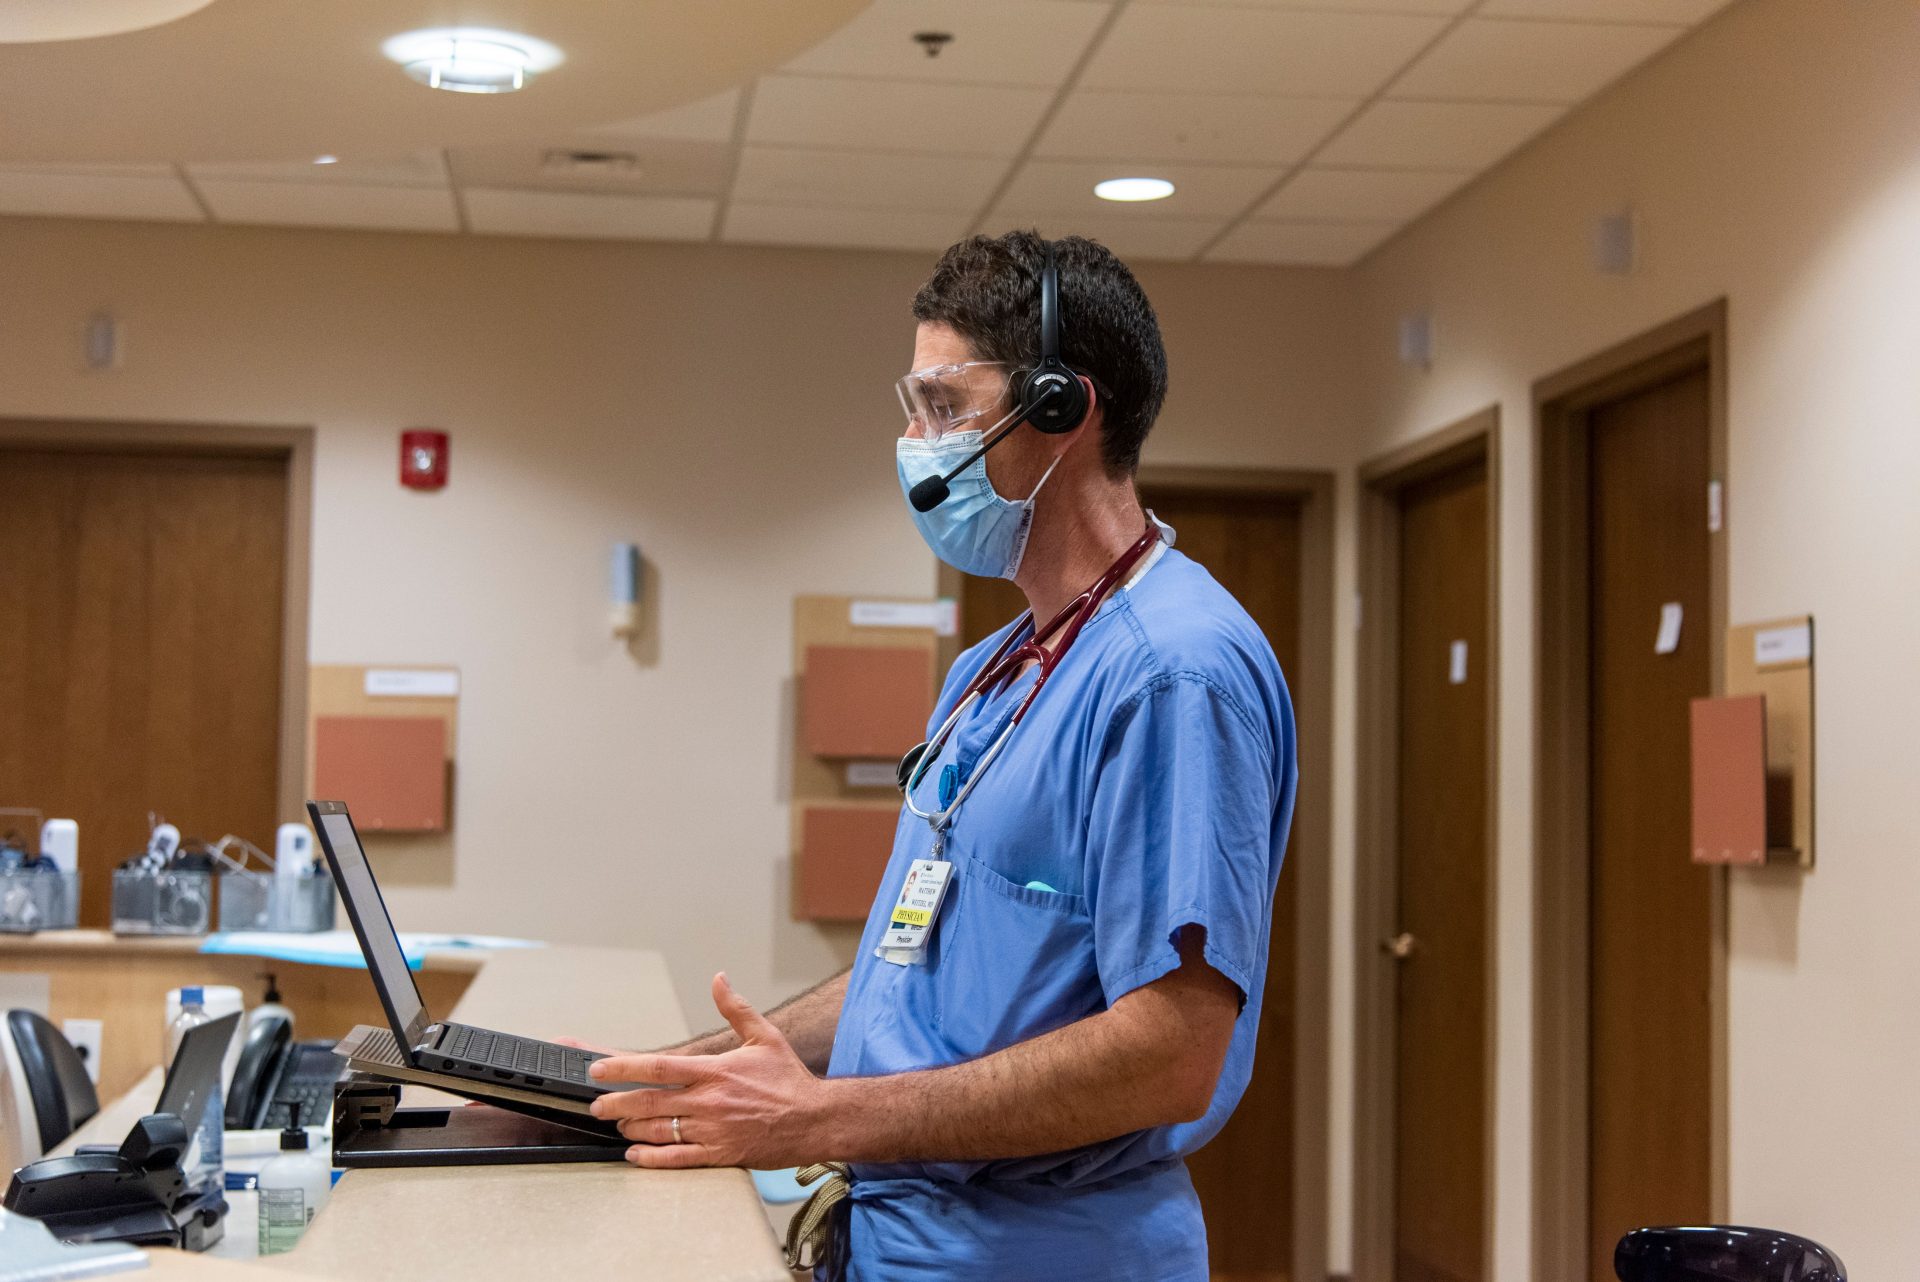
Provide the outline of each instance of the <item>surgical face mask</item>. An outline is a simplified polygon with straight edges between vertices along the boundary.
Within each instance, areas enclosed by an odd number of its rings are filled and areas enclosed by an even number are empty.
[[[925,513],[908,508],[918,530],[932,551],[945,563],[965,573],[983,577],[1013,578],[1020,565],[1029,539],[1035,499],[1059,461],[1055,459],[1027,499],[1012,502],[1000,496],[989,483],[984,456],[950,480],[948,498]],[[947,472],[980,445],[982,433],[976,429],[946,433],[938,442],[906,437],[898,439],[896,453],[898,477],[904,494],[929,475]]]

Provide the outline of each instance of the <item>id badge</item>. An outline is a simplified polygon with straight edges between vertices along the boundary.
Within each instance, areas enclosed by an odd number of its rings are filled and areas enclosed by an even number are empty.
[[[943,860],[919,859],[912,863],[886,930],[875,953],[882,959],[900,965],[924,963],[926,945],[952,874],[952,863]]]

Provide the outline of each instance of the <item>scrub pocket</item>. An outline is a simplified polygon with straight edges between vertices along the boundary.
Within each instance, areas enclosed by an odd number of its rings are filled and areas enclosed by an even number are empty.
[[[952,851],[956,869],[942,920],[935,929],[936,956],[932,958],[936,993],[933,1018],[956,1058],[976,1058],[1080,1019],[1102,1008],[1091,919],[1084,896],[1020,886],[971,855]]]

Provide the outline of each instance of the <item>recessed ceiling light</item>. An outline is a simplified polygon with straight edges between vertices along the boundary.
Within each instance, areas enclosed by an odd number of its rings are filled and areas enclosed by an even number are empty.
[[[1159,200],[1171,196],[1175,190],[1174,183],[1163,179],[1142,177],[1125,177],[1106,180],[1095,184],[1094,195],[1106,200],[1120,202],[1137,202]]]
[[[322,154],[314,158],[312,163],[316,165],[332,165],[338,163],[339,157],[332,154]]]
[[[470,93],[501,93],[521,89],[530,76],[559,64],[565,57],[554,45],[522,34],[492,29],[463,27],[426,29],[394,36],[381,46],[385,55],[402,66],[410,77],[431,88]]]

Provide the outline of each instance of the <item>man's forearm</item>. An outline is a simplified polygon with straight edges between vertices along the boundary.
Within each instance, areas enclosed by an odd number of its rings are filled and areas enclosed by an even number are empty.
[[[767,1017],[782,1033],[803,1061],[814,1073],[824,1073],[827,1067],[851,969],[841,972],[767,1012]],[[719,1054],[737,1048],[741,1043],[731,1029],[724,1028],[699,1036],[669,1049],[677,1053],[698,1055]]]
[[[848,1161],[981,1160],[1055,1152],[1160,1125],[1198,1119],[1209,1105],[1238,1010],[1238,990],[1211,968],[1190,965],[1136,991],[1109,1010],[979,1059],[942,1068],[881,1077],[830,1079],[824,1157]]]

